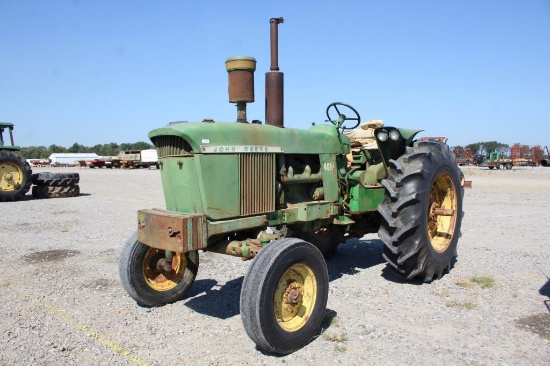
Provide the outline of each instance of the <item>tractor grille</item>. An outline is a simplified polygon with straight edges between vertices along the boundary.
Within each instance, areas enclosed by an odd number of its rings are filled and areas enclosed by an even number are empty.
[[[177,136],[172,136],[168,135],[166,136],[157,136],[152,139],[157,151],[158,157],[175,156],[179,156],[192,154],[192,149],[190,145],[182,138]]]
[[[240,154],[240,176],[241,184],[240,215],[250,215],[275,211],[275,154],[261,154],[249,153],[247,154]]]

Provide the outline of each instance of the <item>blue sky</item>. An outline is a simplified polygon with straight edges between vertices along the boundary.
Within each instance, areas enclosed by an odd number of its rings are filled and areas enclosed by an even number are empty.
[[[323,123],[327,104],[337,101],[348,103],[356,108],[364,119],[383,119],[387,125],[424,129],[423,136],[446,136],[451,146],[494,140],[509,144],[550,145],[550,0],[372,1],[206,1],[0,0],[0,120],[16,123],[15,142],[21,146],[70,146],[76,142],[85,145],[147,141],[147,132],[171,121],[213,118],[217,121],[235,121],[237,108],[228,102],[225,61],[229,56],[246,55],[258,59],[255,77],[256,102],[248,106],[248,118],[264,120],[264,75],[269,69],[269,18],[284,17],[286,21],[279,28],[279,65],[285,76],[285,126],[295,128],[309,128],[312,122]]]

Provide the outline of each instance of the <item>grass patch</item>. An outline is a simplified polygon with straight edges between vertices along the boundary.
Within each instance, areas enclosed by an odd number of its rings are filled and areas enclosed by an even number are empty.
[[[478,286],[484,289],[491,288],[495,285],[495,281],[493,277],[491,276],[475,276],[468,280],[460,280],[456,282],[456,286],[457,285],[461,287],[470,289],[476,287],[474,286]]]
[[[325,332],[324,334],[323,332],[323,337],[329,341],[339,343],[344,342],[348,340],[347,335],[345,332]]]
[[[468,288],[472,288],[476,285],[474,283],[468,280],[459,280],[461,281],[457,281],[456,284],[457,285],[461,287]]]
[[[342,344],[338,344],[340,345],[336,345],[335,349],[338,353],[339,352],[343,353],[347,351],[347,346]]]
[[[461,308],[470,309],[468,310],[475,308],[476,304],[470,301],[459,302],[461,301],[452,300],[454,301],[445,302],[445,306],[452,308]]]
[[[440,291],[435,291],[434,293],[435,295],[443,298],[448,297],[450,296],[450,292],[449,289],[444,289]]]
[[[476,284],[480,287],[484,289],[488,288],[492,288],[494,286],[495,282],[494,278],[490,276],[475,276],[471,278],[471,282],[472,282]]]

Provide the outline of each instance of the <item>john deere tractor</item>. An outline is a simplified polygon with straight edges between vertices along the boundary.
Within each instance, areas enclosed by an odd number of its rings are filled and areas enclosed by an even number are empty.
[[[0,202],[13,201],[17,201],[23,199],[25,195],[30,189],[32,182],[32,171],[29,165],[18,152],[20,148],[14,144],[13,132],[14,126],[12,123],[0,122]],[[9,130],[9,140],[4,140],[4,132]]]
[[[363,122],[357,110],[349,105],[337,102],[329,104],[326,110],[327,121],[305,130],[284,127],[283,110],[283,75],[278,66],[278,25],[284,20],[274,17],[270,20],[271,66],[266,75],[266,110],[265,123],[255,120],[248,122],[246,104],[254,101],[253,76],[256,66],[255,58],[243,56],[232,57],[226,60],[229,83],[229,101],[237,106],[237,122],[215,122],[209,118],[199,122],[172,123],[148,133],[158,153],[166,207],[139,210],[137,216],[137,229],[122,248],[119,267],[121,281],[127,293],[141,305],[160,306],[180,300],[193,283],[199,266],[199,250],[241,257],[251,261],[241,289],[240,310],[245,330],[258,347],[269,352],[288,354],[306,345],[318,331],[326,307],[329,283],[325,258],[336,255],[338,244],[376,232],[384,244],[383,255],[391,268],[407,279],[428,282],[439,278],[451,269],[456,254],[463,212],[463,177],[448,146],[439,140],[415,141],[418,130],[386,126],[380,121]]]

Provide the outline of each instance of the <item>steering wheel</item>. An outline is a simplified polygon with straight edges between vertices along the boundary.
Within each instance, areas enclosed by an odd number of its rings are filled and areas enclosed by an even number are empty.
[[[359,113],[351,106],[347,104],[338,102],[330,103],[326,109],[326,113],[328,120],[339,128],[346,129],[353,129],[360,125],[361,119]],[[345,107],[350,110],[354,113],[355,117],[348,117],[344,114],[340,113],[339,106]],[[343,126],[345,121],[357,121],[357,123],[352,127]],[[338,117],[335,119],[330,118],[330,111],[332,107],[336,112]]]

